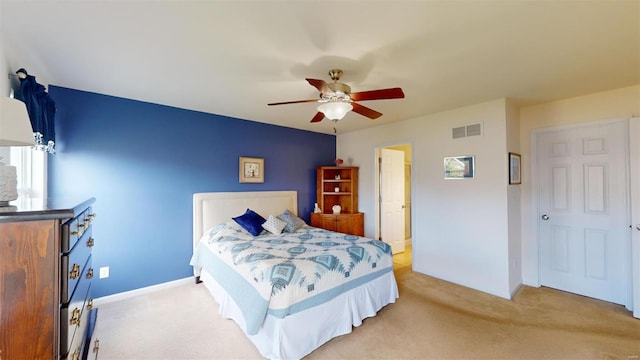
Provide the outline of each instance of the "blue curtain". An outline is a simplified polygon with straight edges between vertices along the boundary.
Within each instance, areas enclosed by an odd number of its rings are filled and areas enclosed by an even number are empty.
[[[35,148],[41,150],[51,153],[55,153],[55,111],[56,113],[55,103],[46,91],[44,85],[37,83],[35,76],[29,75],[23,67],[16,72],[20,81],[20,89],[16,96],[16,98],[24,102],[26,106],[34,133],[35,143]]]

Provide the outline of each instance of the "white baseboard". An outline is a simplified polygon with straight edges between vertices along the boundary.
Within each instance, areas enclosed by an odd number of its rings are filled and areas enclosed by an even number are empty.
[[[124,292],[119,293],[98,298],[94,299],[94,306],[99,306],[99,305],[113,302],[127,299],[138,296],[152,293],[161,290],[183,285],[190,283],[195,283],[194,277],[189,277],[181,279],[163,283],[146,287]]]
[[[519,283],[510,293],[510,300],[512,300],[516,293],[522,288],[523,284],[521,283]]]

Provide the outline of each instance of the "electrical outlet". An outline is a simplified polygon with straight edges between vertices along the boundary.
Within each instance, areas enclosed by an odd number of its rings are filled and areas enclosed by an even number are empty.
[[[101,279],[110,277],[109,276],[109,268],[108,266],[106,267],[101,267],[100,269],[99,278]]]

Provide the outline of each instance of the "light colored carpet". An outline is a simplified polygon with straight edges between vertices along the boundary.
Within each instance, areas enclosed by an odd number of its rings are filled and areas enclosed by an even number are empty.
[[[401,295],[397,302],[382,309],[377,316],[366,320],[350,334],[333,339],[309,355],[307,359],[622,359],[637,359],[640,354],[640,320],[634,319],[624,307],[547,288],[523,287],[511,301],[412,272],[406,255],[395,256],[395,273]],[[232,320],[221,319],[217,312],[218,307],[203,285],[190,284],[100,306],[96,333],[101,343],[99,359],[261,359],[260,355]]]

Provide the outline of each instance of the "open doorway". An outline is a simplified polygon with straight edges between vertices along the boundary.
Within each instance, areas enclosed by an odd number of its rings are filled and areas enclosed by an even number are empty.
[[[376,203],[376,230],[377,238],[390,244],[394,255],[394,261],[399,261],[411,265],[412,236],[411,171],[411,161],[412,157],[411,144],[399,144],[376,148],[376,170],[375,174],[376,180],[375,193]]]

